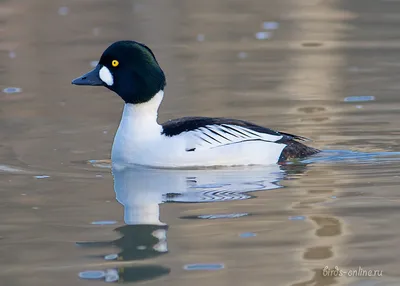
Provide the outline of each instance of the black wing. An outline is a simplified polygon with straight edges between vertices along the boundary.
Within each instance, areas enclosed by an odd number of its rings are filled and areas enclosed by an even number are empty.
[[[306,138],[294,135],[287,133],[280,132],[242,120],[223,118],[194,117],[185,117],[177,119],[170,120],[162,124],[163,131],[162,134],[171,137],[182,133],[196,130],[202,127],[211,126],[223,126],[230,125],[237,126],[248,129],[249,131],[253,131],[266,134],[277,136],[283,136],[281,140],[288,140],[292,139],[305,140]]]
[[[217,147],[247,141],[262,141],[280,143],[287,145],[283,151],[280,160],[281,161],[293,158],[299,158],[311,155],[319,152],[319,150],[309,147],[295,140],[303,141],[310,140],[304,137],[277,131],[248,122],[242,120],[223,118],[191,117],[182,118],[168,121],[162,125],[163,130],[162,134],[170,137],[185,133],[193,133],[202,143],[196,142],[187,145],[187,151],[193,151],[202,144],[208,148]]]

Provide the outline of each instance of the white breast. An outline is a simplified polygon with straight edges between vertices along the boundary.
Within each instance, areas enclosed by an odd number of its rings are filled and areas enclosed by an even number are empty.
[[[161,166],[167,162],[171,162],[174,157],[179,156],[178,151],[184,149],[183,145],[184,141],[175,139],[170,140],[161,134],[163,129],[157,122],[157,110],[162,100],[163,95],[163,91],[160,91],[148,102],[140,104],[125,104],[121,120],[116,134],[114,140],[111,157],[113,162],[117,162],[127,164],[134,164],[156,166]],[[182,149],[178,146],[182,144]]]

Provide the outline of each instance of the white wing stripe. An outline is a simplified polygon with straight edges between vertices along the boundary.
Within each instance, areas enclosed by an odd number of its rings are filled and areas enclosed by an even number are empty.
[[[218,125],[217,124],[204,126],[199,128],[188,132],[186,136],[189,136],[187,145],[188,144],[186,149],[208,149],[242,142],[246,141],[259,140],[271,142],[274,142],[282,138],[282,136],[273,135],[250,130],[244,127],[235,125],[225,124]]]
[[[231,126],[229,125],[220,125],[224,128],[228,130],[230,131],[228,132],[232,132],[236,134],[235,135],[238,137],[245,138],[248,137],[243,133],[237,130]]]
[[[215,133],[214,135],[211,131],[204,127],[200,127],[199,130],[205,135],[218,143],[220,143],[221,145],[222,142],[216,138]]]
[[[201,136],[199,135],[201,134],[194,133],[194,135],[203,141],[209,144],[213,144],[208,140],[206,139]]]
[[[239,126],[229,125],[226,126],[235,130],[240,133],[242,133],[245,137],[249,138],[253,137],[251,133],[246,129]]]
[[[240,126],[232,125],[226,125],[226,127],[228,127],[237,131],[241,133],[244,133],[248,138],[252,138],[256,139],[256,138],[260,139],[259,138],[272,142],[274,142],[282,138],[282,136],[273,135],[264,133],[257,132]],[[254,136],[258,136],[255,138],[254,137]]]
[[[208,136],[212,137],[214,140],[221,144],[226,144],[231,143],[235,141],[234,138],[229,138],[229,136],[225,136],[221,134],[221,131],[217,129],[213,126],[208,126],[204,128],[200,128],[201,131]]]
[[[231,135],[227,134],[223,134],[225,133],[217,127],[219,126],[212,125],[214,126],[207,126],[207,130],[208,129],[215,134],[223,138],[228,142],[231,142],[235,140],[235,138]]]
[[[257,134],[250,131],[249,129],[241,127],[242,126],[233,126],[235,127],[231,126],[234,128],[235,128],[241,132],[245,133],[247,137],[251,137],[256,136],[260,138],[261,136]]]
[[[237,138],[240,136],[236,134],[235,133],[235,132],[231,130],[229,130],[226,128],[222,126],[218,126],[218,129],[223,132],[225,133],[223,134],[228,134],[232,137]]]
[[[234,126],[240,130],[242,130],[242,131],[258,137],[261,137],[259,132],[258,132],[251,130],[248,129],[240,126]]]

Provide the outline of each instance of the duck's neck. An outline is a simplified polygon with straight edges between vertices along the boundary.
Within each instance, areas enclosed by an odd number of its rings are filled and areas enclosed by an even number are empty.
[[[162,128],[157,122],[158,113],[158,109],[162,101],[163,97],[163,91],[161,90],[149,101],[144,103],[138,104],[125,104],[120,124],[118,131],[122,131],[130,136],[133,136],[140,140],[160,134]]]

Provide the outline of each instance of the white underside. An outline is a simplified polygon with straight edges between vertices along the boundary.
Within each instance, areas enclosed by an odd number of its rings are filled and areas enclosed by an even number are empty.
[[[265,165],[276,164],[283,150],[286,145],[267,141],[276,141],[282,137],[254,132],[247,134],[247,141],[237,136],[229,136],[224,133],[225,138],[218,137],[218,142],[209,138],[206,134],[215,135],[208,130],[200,130],[185,132],[175,136],[169,137],[162,135],[162,127],[157,124],[157,110],[162,100],[163,92],[159,91],[150,102],[138,105],[126,104],[124,110],[119,127],[115,136],[112,151],[112,163],[132,164],[165,168],[200,167],[246,165]],[[246,129],[231,125],[239,132],[246,133]],[[209,126],[210,129],[217,131],[218,126]],[[251,141],[252,138],[259,141]],[[186,151],[194,148],[194,151]],[[231,134],[235,132],[230,130]]]

